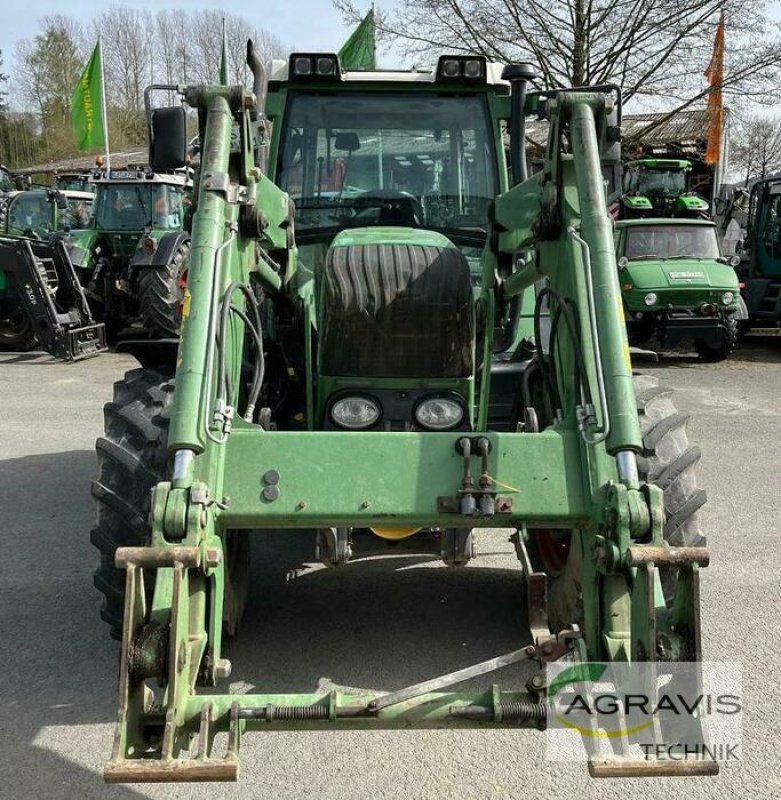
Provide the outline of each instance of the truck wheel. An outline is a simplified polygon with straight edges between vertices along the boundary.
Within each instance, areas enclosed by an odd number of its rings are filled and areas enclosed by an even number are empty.
[[[701,340],[696,340],[695,345],[698,356],[704,361],[713,363],[725,360],[733,351],[738,339],[738,322],[733,315],[728,315],[723,318],[723,325],[721,343],[717,346],[712,346]]]
[[[23,312],[19,311],[0,323],[0,351],[20,351],[25,352],[34,348],[37,342],[32,323]]]
[[[181,324],[190,242],[185,240],[177,248],[173,256],[165,266],[141,267],[138,285],[138,306],[143,327],[151,332],[153,336],[161,338],[176,338],[179,334]]]
[[[688,416],[677,411],[671,399],[671,390],[660,387],[656,378],[645,375],[635,375],[634,382],[639,418],[645,453],[638,457],[638,472],[641,480],[658,486],[663,492],[665,512],[664,541],[673,546],[700,546],[706,543],[700,528],[698,512],[706,501],[706,492],[698,487],[695,469],[701,455],[699,448],[690,444],[685,427]],[[582,620],[581,579],[581,564],[580,547],[570,548],[563,571],[560,565],[560,553],[556,557],[556,563],[546,564],[545,548],[534,546],[529,548],[533,566],[549,571],[549,614],[552,629],[557,632],[573,622],[580,624]],[[677,568],[662,568],[659,573],[668,605],[673,598],[677,576]]]

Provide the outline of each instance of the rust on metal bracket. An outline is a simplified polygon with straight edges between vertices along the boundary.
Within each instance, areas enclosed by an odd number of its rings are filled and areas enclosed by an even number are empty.
[[[669,566],[685,566],[696,564],[701,567],[707,567],[710,560],[709,550],[704,547],[674,547],[630,546],[628,550],[627,562],[629,566],[636,567],[651,564]]]

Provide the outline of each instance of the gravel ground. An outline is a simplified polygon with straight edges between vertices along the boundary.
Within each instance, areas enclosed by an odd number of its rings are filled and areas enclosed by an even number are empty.
[[[87,538],[94,512],[88,488],[94,472],[93,441],[102,429],[101,407],[111,394],[110,384],[135,364],[127,357],[111,355],[69,366],[37,354],[0,356],[0,402],[4,417],[0,439],[0,503],[5,521],[0,534],[0,644],[0,798],[110,798],[516,798],[524,792],[559,798],[778,798],[781,794],[778,722],[781,712],[778,654],[771,640],[781,602],[778,560],[781,417],[781,339],[750,339],[728,362],[708,366],[681,355],[641,366],[675,388],[678,408],[690,412],[689,437],[702,447],[700,482],[710,495],[702,516],[713,558],[703,580],[704,647],[707,659],[742,661],[746,707],[743,723],[743,762],[724,768],[717,779],[590,780],[584,765],[546,762],[544,736],[536,732],[460,731],[253,734],[244,738],[239,784],[105,787],[99,774],[110,753],[116,700],[116,645],[105,636],[91,579],[96,558]],[[517,647],[522,607],[518,569],[505,532],[483,533],[478,544],[483,557],[465,570],[453,572],[428,559],[394,551],[394,557],[366,559],[341,572],[316,570],[256,598],[238,641],[231,646],[236,691],[248,688],[255,679],[265,688],[311,690],[323,676],[345,685],[396,688]]]

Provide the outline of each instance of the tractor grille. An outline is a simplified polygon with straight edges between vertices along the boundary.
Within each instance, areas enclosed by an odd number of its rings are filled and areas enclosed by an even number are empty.
[[[319,289],[320,369],[323,374],[350,377],[467,377],[473,373],[474,323],[470,271],[464,256],[455,248],[399,244],[338,245],[329,251]]]

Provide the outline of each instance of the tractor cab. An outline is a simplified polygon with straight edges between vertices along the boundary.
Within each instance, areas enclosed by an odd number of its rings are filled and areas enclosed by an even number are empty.
[[[413,242],[424,231],[435,232],[476,261],[485,241],[490,201],[507,185],[499,130],[497,97],[509,94],[509,85],[499,77],[499,69],[477,57],[467,59],[443,58],[435,70],[342,72],[335,56],[298,54],[287,63],[275,62],[267,102],[267,114],[282,126],[275,125],[275,179],[296,205],[296,237],[304,247],[304,267],[314,270],[339,232],[374,228],[368,235],[380,242],[390,227],[397,242],[402,228]]]
[[[470,430],[474,408],[475,374],[480,359],[473,306],[481,278],[480,257],[486,241],[490,204],[508,186],[500,119],[508,113],[509,83],[500,78],[500,68],[479,57],[442,57],[437,67],[425,70],[342,72],[336,56],[296,54],[273,69],[265,108],[274,125],[271,152],[275,183],[290,196],[296,208],[295,229],[299,255],[298,291],[312,309],[317,342],[315,425],[324,429]],[[371,379],[373,392],[358,395],[352,390]]]
[[[190,186],[189,178],[182,175],[157,174],[146,168],[130,166],[123,169],[94,171],[91,182],[95,192],[93,213],[88,225],[71,237],[70,254],[75,267],[90,268],[97,256],[109,257],[126,265],[138,250],[143,250],[145,239],[157,241],[168,233],[182,231]]]
[[[15,193],[8,199],[4,227],[6,233],[44,239],[54,232],[86,227],[89,223],[92,212],[93,195],[89,192],[79,191],[62,191],[55,189],[35,189]]]

